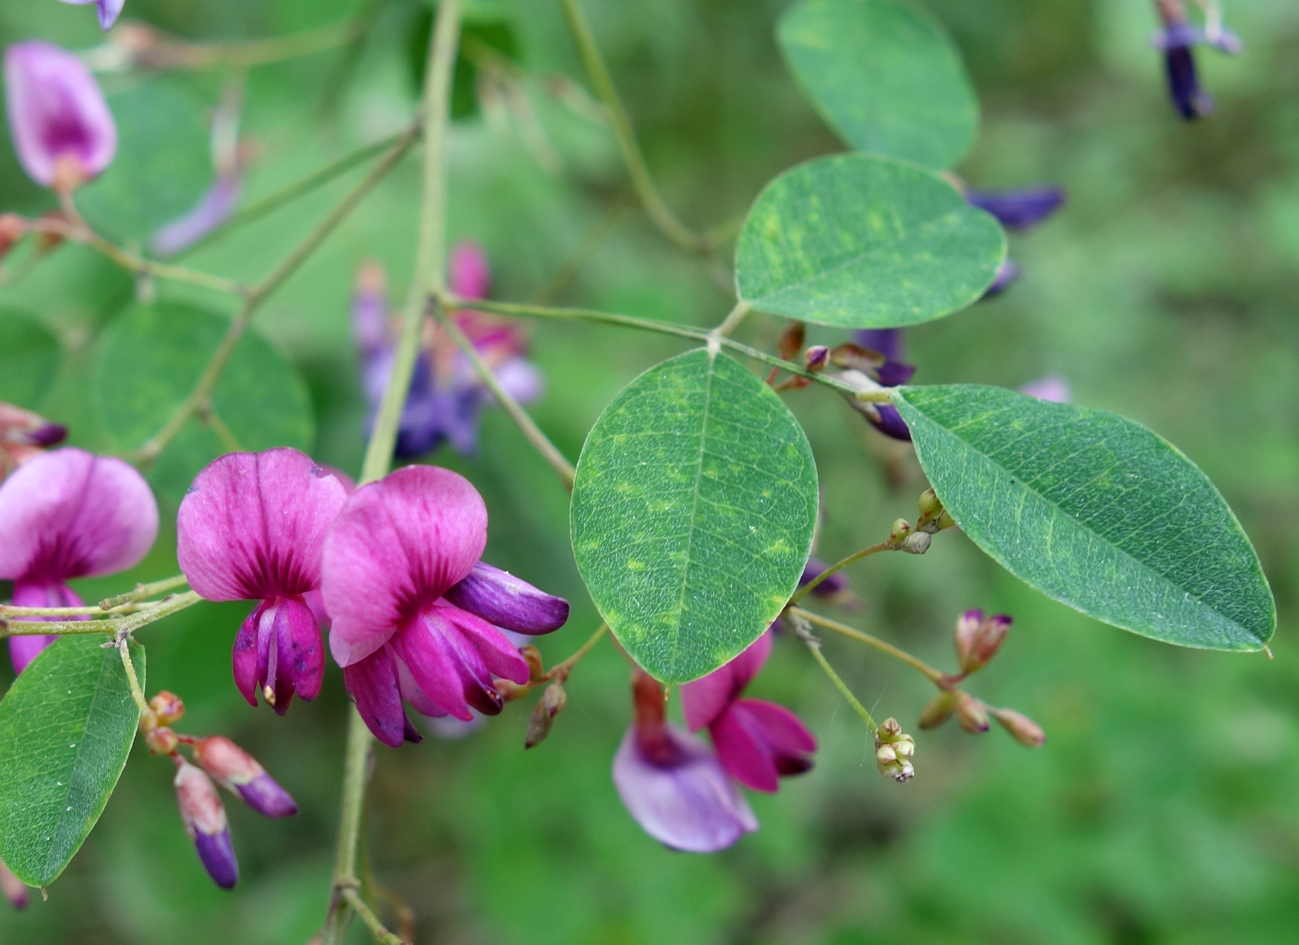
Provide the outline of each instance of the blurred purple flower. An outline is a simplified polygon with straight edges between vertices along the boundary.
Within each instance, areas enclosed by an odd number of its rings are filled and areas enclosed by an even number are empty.
[[[770,629],[733,660],[711,674],[681,687],[682,704],[687,724],[692,731],[708,728],[721,764],[731,776],[750,789],[770,793],[778,791],[778,778],[804,773],[812,767],[811,755],[816,749],[815,738],[798,717],[786,707],[762,700],[740,698],[747,685],[760,671],[771,653],[773,637]]]
[[[176,754],[172,756],[178,765],[174,782],[183,823],[187,834],[194,843],[203,866],[218,886],[230,890],[238,881],[238,868],[225,811],[215,787],[208,775]]]
[[[102,173],[116,155],[118,131],[98,83],[78,57],[56,46],[35,40],[10,46],[5,53],[5,81],[9,124],[17,155],[27,173],[40,185],[69,191]]]
[[[670,848],[688,852],[709,853],[730,847],[746,833],[756,831],[758,822],[737,784],[708,746],[665,719],[665,695],[659,683],[638,670],[633,677],[634,719],[615,756],[612,771],[613,781],[626,810],[649,835]]]
[[[440,328],[426,333],[425,343],[417,361],[399,427],[395,455],[406,460],[423,456],[445,441],[464,456],[476,454],[478,424],[483,408],[494,401],[491,392],[481,383],[471,363]],[[354,335],[361,351],[363,387],[370,403],[370,426],[381,401],[394,357],[382,271],[372,264],[362,268],[353,302]],[[525,358],[526,342],[517,326],[480,312],[461,310],[454,315],[456,322],[494,372],[500,385],[521,404],[536,400],[545,388],[539,371]],[[453,253],[451,263],[451,290],[462,299],[482,298],[490,285],[486,258],[475,244],[461,243]]]
[[[1190,24],[1182,0],[1158,0],[1156,7],[1162,26],[1152,39],[1152,45],[1163,52],[1169,93],[1175,108],[1182,117],[1189,121],[1209,115],[1213,109],[1213,99],[1200,87],[1193,47],[1204,44],[1230,55],[1243,53],[1243,45],[1237,35],[1222,24],[1220,11],[1215,4],[1205,7],[1205,27],[1201,29]]]
[[[65,584],[70,579],[111,574],[134,567],[152,547],[158,528],[158,508],[148,484],[134,468],[120,459],[97,456],[76,448],[65,448],[37,456],[21,465],[0,487],[0,577],[14,581],[13,602],[19,606],[82,606],[81,599]],[[20,673],[56,636],[10,636],[9,645],[15,672]]]
[[[1041,400],[1060,403],[1069,403],[1071,399],[1071,390],[1068,382],[1063,376],[1056,374],[1051,374],[1019,387],[1020,392],[1037,398]]]
[[[163,257],[176,255],[196,243],[226,221],[237,207],[242,191],[242,175],[237,168],[220,175],[191,211],[160,228],[152,237],[149,243],[155,253]]]
[[[997,272],[994,281],[985,291],[981,299],[988,299],[1001,294],[1011,285],[1019,279],[1022,273],[1022,269],[1014,260],[1007,258],[1003,262]]]
[[[904,331],[900,328],[858,330],[853,333],[853,338],[856,343],[882,356],[884,360],[868,372],[872,380],[885,387],[897,386],[906,383],[914,375],[916,367],[901,361],[904,344]],[[911,438],[908,428],[895,407],[890,404],[868,403],[854,400],[849,403],[883,434],[893,439],[909,442]]]
[[[61,0],[61,2],[76,5],[84,5],[92,3],[96,5],[100,24],[103,31],[109,30],[120,15],[125,5],[125,0]]]
[[[1033,187],[1003,191],[988,191],[966,190],[966,199],[969,204],[994,216],[1007,230],[1023,230],[1031,228],[1051,216],[1064,204],[1065,190],[1057,186],[1044,185]]]

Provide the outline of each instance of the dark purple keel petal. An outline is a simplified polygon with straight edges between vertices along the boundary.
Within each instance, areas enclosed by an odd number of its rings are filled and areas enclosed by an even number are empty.
[[[297,813],[298,808],[291,795],[268,775],[264,773],[247,783],[237,786],[237,791],[245,803],[264,816],[271,818],[285,818]]]
[[[1165,65],[1170,97],[1178,113],[1188,122],[1208,115],[1213,111],[1213,100],[1200,88],[1193,51],[1189,45],[1169,47],[1165,52]]]
[[[386,645],[359,662],[344,668],[345,684],[355,703],[357,710],[377,740],[391,747],[401,747],[409,724],[405,714],[400,693],[395,659]]]
[[[890,404],[881,404],[856,401],[850,401],[850,405],[865,417],[879,431],[890,438],[910,443],[911,437],[909,429],[896,408]]]
[[[199,857],[208,873],[218,885],[227,889],[234,886],[238,877],[238,867],[230,837],[226,815],[215,786],[206,773],[178,756],[174,756],[177,762],[177,770],[173,783],[176,789],[179,807],[186,832],[195,844]]]
[[[967,191],[966,198],[968,203],[991,214],[1007,229],[1020,230],[1031,228],[1055,213],[1064,204],[1065,194],[1064,188],[1053,186],[1038,186],[1005,191]]]
[[[862,346],[882,354],[886,360],[896,360],[901,358],[903,349],[904,335],[903,328],[889,328],[887,329],[869,329],[857,330],[853,332],[853,339]]]
[[[210,835],[199,832],[194,837],[195,848],[204,867],[215,883],[222,888],[231,890],[238,882],[238,866],[232,843],[229,827],[216,834]]]
[[[569,616],[569,605],[566,600],[545,593],[528,583],[494,566],[479,561],[467,577],[447,591],[445,599],[460,608],[476,615],[493,625],[524,634],[535,635],[551,632],[563,626]]]
[[[267,774],[264,768],[250,755],[229,739],[222,736],[212,736],[197,741],[194,746],[195,759],[208,774],[229,791],[239,794],[244,801],[264,816],[275,818],[286,817],[296,813],[297,807],[291,796]]]
[[[311,701],[318,695],[322,685],[325,665],[324,646],[316,616],[301,597],[280,599],[277,609],[275,630],[278,650],[278,678],[275,683],[277,698],[282,687],[290,695],[294,693],[306,701]]]
[[[252,707],[258,706],[259,677],[258,636],[258,628],[263,612],[269,607],[269,602],[262,601],[242,623],[236,637],[232,653],[233,673],[237,688]]]
[[[395,635],[391,645],[409,672],[414,685],[428,702],[442,712],[465,722],[474,718],[466,701],[459,665],[453,658],[445,641],[458,633],[451,623],[433,611],[414,620]]]

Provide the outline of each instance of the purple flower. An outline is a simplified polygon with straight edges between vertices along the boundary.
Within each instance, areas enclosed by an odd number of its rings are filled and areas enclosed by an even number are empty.
[[[393,747],[420,738],[404,713],[403,700],[423,715],[472,720],[472,710],[497,715],[504,704],[493,678],[524,684],[530,678],[527,662],[492,620],[514,631],[538,635],[558,628],[567,618],[568,605],[495,568],[479,566],[486,541],[487,512],[481,497],[465,478],[441,468],[412,465],[355,491],[339,514],[324,542],[322,593],[331,620],[330,647],[360,713],[378,740]]]
[[[906,383],[914,374],[917,368],[901,360],[904,343],[904,333],[902,328],[859,330],[853,333],[854,340],[860,345],[881,356],[884,360],[870,369],[868,373],[875,382],[886,387],[896,386]],[[897,409],[890,404],[861,402],[853,400],[849,403],[883,434],[893,439],[909,442],[911,438],[909,430]]]
[[[743,691],[764,665],[772,650],[772,634],[769,630],[736,658],[711,674],[681,687],[682,704],[687,724],[693,732],[708,727],[721,764],[738,782],[751,789],[770,793],[778,790],[778,778],[804,773],[812,767],[811,755],[816,749],[815,738],[795,714],[782,706],[767,701],[741,698]]]
[[[1055,186],[1038,186],[1005,191],[986,191],[966,190],[966,200],[970,205],[983,210],[995,217],[1008,230],[1023,230],[1032,228],[1055,213],[1064,204],[1065,194],[1063,188]]]
[[[986,290],[981,299],[988,299],[999,295],[1020,278],[1022,271],[1021,267],[1011,259],[1007,258],[1003,262],[997,272],[994,281]]]
[[[10,46],[5,52],[5,79],[9,123],[18,157],[27,173],[39,184],[59,190],[72,190],[103,172],[115,155],[117,144],[116,127],[101,90],[93,76],[77,57],[58,47],[36,40]]]
[[[406,460],[425,455],[445,441],[464,456],[476,453],[478,424],[483,408],[493,402],[493,394],[482,385],[471,363],[442,329],[437,329],[426,334],[426,342],[418,357],[399,426],[395,455]],[[394,354],[382,270],[370,263],[361,269],[353,305],[354,334],[362,356],[362,382],[371,408],[369,421],[371,425],[389,378]],[[545,386],[539,372],[525,357],[525,338],[514,324],[480,312],[463,310],[455,312],[455,321],[494,372],[499,383],[515,399],[523,404],[539,398]],[[491,282],[485,255],[477,244],[461,243],[453,251],[450,269],[452,291],[463,299],[483,298]]]
[[[1152,39],[1152,45],[1163,52],[1169,93],[1175,108],[1184,119],[1192,120],[1209,115],[1213,109],[1213,100],[1200,88],[1193,49],[1197,44],[1206,44],[1224,53],[1238,54],[1244,51],[1239,36],[1223,26],[1216,5],[1206,8],[1206,22],[1204,30],[1193,26],[1187,20],[1185,9],[1180,0],[1161,0],[1156,7],[1163,25]]]
[[[242,192],[242,176],[237,168],[219,175],[213,184],[191,211],[158,230],[150,240],[151,247],[159,256],[174,256],[196,243],[226,221],[236,208]]]
[[[266,773],[265,769],[251,756],[230,740],[222,736],[213,736],[199,740],[194,746],[195,759],[210,776],[228,790],[239,795],[247,804],[263,816],[277,818],[292,816],[298,809],[292,797]]]
[[[2,862],[0,862],[0,888],[14,909],[22,910],[29,904],[29,894],[27,886]]]
[[[707,745],[665,719],[665,695],[657,682],[639,670],[633,677],[634,719],[616,754],[612,770],[614,784],[627,811],[649,835],[670,848],[688,852],[712,853],[730,847],[745,834],[756,830],[759,824],[735,781]]]
[[[238,881],[238,868],[225,811],[215,787],[207,774],[177,755],[172,755],[178,765],[173,784],[176,789],[180,811],[187,835],[193,841],[203,866],[218,886],[230,890]]]
[[[1024,385],[1019,388],[1020,392],[1037,398],[1041,400],[1060,403],[1069,403],[1071,399],[1071,393],[1069,383],[1063,376],[1056,374],[1048,375]]]
[[[258,690],[277,713],[284,715],[295,693],[308,702],[318,694],[323,680],[324,654],[318,620],[304,597],[321,585],[321,548],[326,532],[348,496],[344,483],[295,449],[279,448],[260,453],[233,453],[222,456],[199,473],[179,509],[177,554],[181,570],[199,595],[213,601],[260,600],[238,632],[232,654],[236,685],[250,704],[256,706]]]
[[[66,448],[37,456],[20,466],[0,487],[0,577],[14,581],[14,603],[20,606],[81,606],[80,598],[65,584],[70,579],[116,573],[133,567],[145,556],[157,536],[158,510],[150,488],[137,471],[122,460],[94,455],[76,448]],[[56,639],[51,636],[14,636],[9,641],[15,672],[21,672],[37,654]]]
[[[96,5],[101,28],[106,32],[115,22],[123,10],[125,0],[61,0],[61,2],[76,5],[84,5],[92,3]]]

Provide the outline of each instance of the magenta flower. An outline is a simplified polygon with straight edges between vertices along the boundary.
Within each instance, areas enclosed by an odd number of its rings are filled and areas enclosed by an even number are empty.
[[[740,698],[743,691],[764,665],[772,650],[772,635],[769,630],[736,658],[711,674],[683,686],[681,692],[683,710],[687,724],[693,732],[708,727],[721,764],[740,783],[751,789],[769,793],[777,791],[779,777],[804,773],[812,767],[811,755],[816,749],[815,738],[795,714],[782,706],[762,700]]]
[[[187,835],[194,843],[201,862],[213,880],[222,888],[231,889],[238,881],[238,866],[233,847],[226,814],[216,789],[208,775],[178,755],[172,755],[178,767],[174,780],[180,811]]]
[[[567,620],[568,604],[479,561],[486,543],[487,512],[481,497],[465,478],[441,468],[412,465],[358,489],[348,500],[325,540],[322,589],[325,606],[331,618],[330,645],[358,709],[378,740],[393,747],[421,739],[403,712],[403,699],[424,716],[472,719],[471,708],[488,715],[498,714],[504,704],[493,677],[521,684],[529,678],[528,664],[499,627],[535,635],[555,630]]]
[[[111,574],[131,568],[143,558],[157,537],[158,509],[148,485],[136,470],[122,460],[97,456],[76,448],[66,448],[36,456],[23,464],[0,487],[0,578],[14,581],[13,602],[19,606],[81,606],[81,600],[65,583],[71,579]],[[21,672],[39,652],[55,640],[53,636],[16,636],[8,639],[15,672]]]
[[[707,745],[665,719],[665,697],[660,684],[639,670],[633,677],[634,719],[616,754],[612,770],[614,784],[627,811],[649,835],[670,848],[688,852],[708,853],[723,850],[758,828],[758,822],[735,781]]]
[[[108,167],[117,149],[117,129],[100,87],[84,64],[74,55],[58,47],[36,40],[10,46],[5,53],[5,81],[9,123],[17,154],[26,172],[40,185],[67,191],[94,178]]]
[[[345,484],[296,449],[279,448],[260,453],[233,453],[222,456],[199,473],[179,509],[177,553],[181,569],[198,595],[213,601],[252,600],[261,601],[240,627],[234,644],[233,665],[237,688],[256,707],[258,690],[279,715],[286,712],[295,693],[308,702],[318,694],[323,680],[324,652],[318,620],[304,597],[321,586],[321,545],[328,528],[347,498]]]
[[[124,7],[125,0],[61,0],[61,2],[76,5],[83,5],[94,3],[97,8],[98,16],[101,27],[105,32],[110,29],[121,13]]]

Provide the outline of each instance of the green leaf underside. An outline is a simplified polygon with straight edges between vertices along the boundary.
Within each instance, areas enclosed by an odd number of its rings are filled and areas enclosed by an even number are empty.
[[[45,886],[58,877],[92,830],[121,774],[134,739],[139,717],[118,650],[103,647],[106,636],[63,636],[38,656],[14,683],[0,704],[0,858],[25,884]],[[131,644],[132,660],[142,686],[145,678],[144,647]]]
[[[638,377],[614,399],[591,430],[578,464],[571,509],[572,541],[577,564],[595,603],[619,642],[648,673],[667,683],[682,683],[705,675],[734,658],[764,632],[793,593],[809,555],[818,504],[818,483],[813,455],[801,427],[778,396],[757,377],[731,359],[699,349],[666,361]]]
[[[119,144],[113,162],[101,176],[78,193],[77,206],[96,229],[119,240],[146,241],[157,229],[191,210],[214,179],[205,104],[170,79],[161,78],[115,94],[108,99],[118,130]]]
[[[56,374],[61,354],[61,347],[57,338],[35,320],[11,311],[0,310],[0,400],[30,409],[36,409]]]
[[[932,172],[908,163],[874,156],[846,154],[813,159],[786,172],[768,184],[752,206],[738,241],[736,281],[739,296],[759,309],[806,321],[847,328],[877,328],[907,326],[942,317],[976,302],[994,279],[1007,251],[1004,232],[991,216],[970,206],[953,186]]]
[[[138,449],[163,426],[189,392],[229,326],[229,319],[186,305],[165,301],[131,308],[107,330],[97,361],[94,385],[106,429],[121,449]],[[254,330],[242,337],[211,397],[216,417],[230,430],[241,449],[254,451],[283,445],[308,450],[313,436],[313,418],[306,386],[288,360]],[[191,420],[164,452],[148,477],[157,490],[179,500],[199,471],[215,457],[229,451],[229,446],[199,420]]]
[[[974,141],[978,123],[978,101],[956,49],[942,31],[926,17],[909,8],[883,0],[809,0],[790,9],[778,23],[778,41],[792,71],[824,120],[854,149],[909,160],[939,170],[952,167],[965,156]]]
[[[1257,555],[1234,515],[1209,479],[1180,451],[1141,425],[1112,413],[1047,402],[1000,388],[959,385],[900,389],[895,403],[911,429],[918,457],[938,496],[963,530],[977,545],[1017,576],[1049,596],[1099,620],[1148,637],[1184,646],[1225,650],[1258,650],[1272,635],[1276,622],[1275,605]]]

